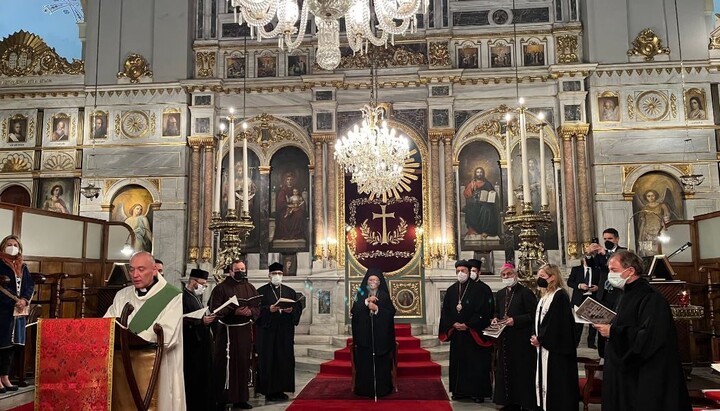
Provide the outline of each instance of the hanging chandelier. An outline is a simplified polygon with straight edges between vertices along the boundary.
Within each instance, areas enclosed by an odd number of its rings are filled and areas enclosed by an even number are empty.
[[[375,102],[375,93],[376,81],[373,67],[371,71],[373,85],[371,93],[371,102],[362,108],[362,120],[360,124],[356,124],[345,136],[337,141],[335,147],[335,158],[345,171],[351,173],[351,182],[357,184],[359,193],[369,195],[371,200],[377,196],[382,197],[385,202],[388,196],[400,197],[400,192],[410,191],[409,182],[417,178],[412,169],[419,166],[412,157],[414,151],[410,151],[407,137],[398,133],[394,128],[389,128],[387,122],[383,117],[384,109]]]
[[[340,63],[341,57],[339,36],[340,32],[340,18],[345,17],[347,41],[353,52],[366,53],[369,43],[378,46],[386,46],[388,39],[394,44],[394,35],[404,35],[409,28],[411,33],[415,33],[417,26],[417,13],[425,14],[427,10],[427,0],[373,0],[371,9],[370,0],[229,0],[234,9],[235,22],[241,24],[246,23],[250,29],[251,38],[257,37],[258,41],[267,38],[278,38],[278,47],[282,49],[286,47],[291,51],[300,45],[307,29],[308,15],[312,12],[317,30],[318,43],[316,57],[317,65],[326,70],[334,70]],[[302,10],[298,5],[298,1],[302,2]],[[269,25],[275,26],[268,31]]]

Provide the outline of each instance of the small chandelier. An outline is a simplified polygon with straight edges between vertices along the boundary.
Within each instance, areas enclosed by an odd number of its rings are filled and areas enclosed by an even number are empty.
[[[259,41],[265,38],[278,38],[278,45],[282,50],[285,46],[291,51],[301,44],[308,26],[307,22],[309,13],[313,13],[317,30],[318,44],[316,59],[319,66],[326,70],[333,70],[339,65],[341,57],[339,37],[340,33],[340,18],[345,17],[347,41],[353,52],[367,53],[368,43],[378,46],[385,46],[389,38],[394,45],[394,35],[403,35],[409,28],[411,33],[415,33],[417,26],[417,13],[426,14],[428,4],[427,0],[373,0],[372,10],[368,0],[310,0],[302,1],[302,9],[299,9],[298,0],[228,0],[235,9],[235,21],[239,24],[245,23],[249,26],[251,38],[257,37]],[[274,28],[268,32],[265,26],[274,22]],[[298,35],[293,41],[292,35]]]
[[[345,137],[337,141],[335,148],[335,158],[345,171],[351,173],[351,182],[357,184],[359,193],[369,195],[371,199],[381,196],[385,202],[389,194],[399,198],[399,192],[411,190],[407,184],[410,180],[417,178],[410,169],[418,166],[411,157],[413,153],[409,149],[408,137],[399,135],[394,128],[389,128],[383,117],[384,109],[376,104],[374,88],[377,86],[373,67],[370,72],[373,79],[373,87],[371,93],[371,102],[365,105],[362,110],[363,118],[360,124],[356,124]]]
[[[688,168],[688,172],[684,174],[679,177],[681,183],[682,183],[684,191],[689,194],[694,194],[696,186],[700,185],[704,180],[704,176],[701,174],[691,174],[689,166]],[[687,161],[686,159],[688,151],[688,145],[692,146],[692,139],[687,137],[684,141],[684,150],[683,161]]]
[[[87,186],[81,187],[81,194],[85,197],[91,200],[99,197],[99,193],[101,189],[101,188],[96,186],[92,183],[89,183]]]

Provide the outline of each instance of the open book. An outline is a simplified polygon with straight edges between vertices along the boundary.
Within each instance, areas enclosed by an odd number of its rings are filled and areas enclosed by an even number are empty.
[[[282,297],[277,300],[273,305],[279,307],[283,309],[292,307],[299,302],[305,297],[301,295],[297,300],[293,300],[289,298]]]
[[[615,318],[616,314],[615,312],[604,306],[594,299],[592,298],[586,298],[581,305],[574,310],[574,314],[576,317],[576,322],[599,324],[608,324]],[[579,319],[583,321],[578,321]]]
[[[481,190],[479,194],[478,199],[480,202],[495,203],[497,194],[495,191]]]
[[[494,338],[499,338],[504,329],[507,325],[507,321],[499,321],[498,323],[492,324],[483,330],[483,335],[488,336]]]

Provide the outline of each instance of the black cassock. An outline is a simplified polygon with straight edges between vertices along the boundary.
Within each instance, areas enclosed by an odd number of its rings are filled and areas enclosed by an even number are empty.
[[[456,282],[447,289],[444,299],[441,314],[439,329],[439,340],[444,341],[450,341],[450,365],[449,376],[450,390],[455,398],[471,397],[476,398],[483,398],[488,397],[492,394],[491,383],[491,364],[492,342],[482,337],[482,330],[488,326],[493,318],[494,308],[494,300],[492,290],[484,283],[469,280],[462,284]],[[452,325],[457,322],[465,324],[470,328],[465,331],[458,331]],[[458,303],[462,304],[462,309],[458,312],[457,307]]]
[[[501,405],[518,405],[524,408],[531,409],[535,408],[536,404],[534,373],[536,358],[536,350],[529,342],[533,332],[533,322],[538,299],[531,290],[519,283],[510,288],[505,287],[497,292],[495,314],[498,319],[509,317],[513,318],[513,326],[509,326],[504,329],[498,340],[496,356],[494,402]]]
[[[543,365],[540,355],[538,356],[536,373],[541,373],[544,367],[547,371],[547,380],[542,383],[543,386],[535,389],[546,390],[546,411],[578,410],[579,397],[577,356],[574,338],[574,329],[575,323],[569,298],[564,289],[559,289],[548,306],[544,308],[542,298],[537,309],[547,311],[541,323],[538,315],[534,320],[536,324],[536,334],[542,348],[548,351],[548,358],[547,363]],[[542,402],[542,394],[539,398]]]
[[[358,297],[352,306],[352,329],[354,352],[355,382],[354,393],[359,396],[374,397],[375,393],[374,379],[376,382],[377,396],[381,397],[391,393],[393,389],[392,376],[392,367],[396,344],[394,324],[394,317],[396,310],[385,287],[381,286],[377,291],[377,300],[378,311],[377,315],[371,315],[369,309],[365,304],[366,294]],[[373,372],[373,338],[375,350],[375,363]],[[361,286],[361,290],[367,282],[368,274]],[[384,284],[384,279],[381,274],[371,273],[380,277]]]
[[[210,410],[215,405],[212,396],[212,387],[213,347],[212,334],[209,327],[204,325],[201,319],[183,318],[183,335],[184,375],[187,411],[199,411]],[[186,314],[203,308],[202,301],[186,288],[183,288],[183,313]]]
[[[270,305],[275,304],[279,298],[297,299],[296,292],[290,287],[282,285],[278,288],[269,283],[257,289],[258,293],[262,295],[260,315],[257,321],[257,340],[256,345],[258,353],[258,380],[256,386],[256,392],[266,395],[295,391],[294,331],[299,322],[303,308],[300,302],[294,304],[292,313],[270,312]]]
[[[626,285],[617,307],[617,315],[612,323],[606,347],[602,394],[602,411],[627,411],[642,410],[665,411],[683,411],[691,409],[690,402],[679,356],[676,330],[670,307],[664,297],[653,289],[645,279],[639,279]]]

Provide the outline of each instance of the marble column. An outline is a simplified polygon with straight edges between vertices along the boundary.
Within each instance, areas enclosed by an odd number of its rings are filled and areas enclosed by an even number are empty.
[[[338,192],[337,185],[337,170],[338,166],[334,156],[334,148],[336,139],[336,135],[328,136],[327,147],[327,165],[326,170],[328,183],[327,186],[327,206],[328,210],[327,215],[328,237],[337,240],[337,212],[338,214],[337,205]]]
[[[429,131],[430,147],[430,190],[429,190],[431,201],[431,231],[428,238],[432,241],[441,239],[442,235],[441,205],[440,178],[440,163],[439,142],[442,136],[441,132],[435,131]]]
[[[576,135],[576,158],[577,164],[578,200],[580,216],[579,215],[580,225],[580,234],[583,245],[589,244],[592,236],[591,230],[592,222],[590,212],[590,200],[589,177],[588,172],[589,168],[587,162],[588,155],[587,150],[586,137],[588,126],[577,126]]]
[[[312,176],[313,182],[313,224],[314,242],[316,249],[314,255],[321,255],[321,251],[316,248],[324,243],[324,229],[325,225],[323,207],[323,177],[324,173],[323,154],[323,138],[318,136],[313,136],[314,146],[314,168]]]
[[[188,250],[188,261],[193,264],[198,260],[200,252],[199,247],[199,228],[200,214],[199,210],[200,194],[200,169],[201,165],[200,158],[200,150],[203,142],[198,138],[190,137],[188,140],[191,147],[190,164],[190,173],[189,184],[190,200],[188,210],[189,229]]]
[[[259,201],[259,206],[260,214],[257,218],[256,224],[254,230],[257,230],[257,236],[260,248],[259,259],[259,269],[266,269],[268,266],[269,238],[269,223],[270,197],[276,193],[270,191],[270,180],[271,166],[259,166],[259,187],[267,187],[263,190],[257,190],[256,201]]]
[[[574,135],[574,131],[571,127],[561,126],[559,132],[562,137],[564,181],[566,235],[567,241],[567,254],[575,259],[581,252],[578,247],[576,203],[574,182],[576,181],[573,152],[573,145],[572,140]]]
[[[204,183],[203,186],[204,190],[202,207],[203,227],[201,238],[201,258],[204,263],[211,262],[212,256],[212,244],[213,234],[209,227],[211,222],[213,201],[213,192],[214,184],[212,184],[214,177],[214,163],[215,157],[214,153],[216,140],[211,141],[204,145],[204,162],[203,179]]]
[[[443,140],[444,146],[444,160],[443,158],[445,189],[444,195],[445,201],[445,214],[446,240],[448,244],[449,257],[452,258],[457,255],[455,251],[457,246],[455,243],[456,235],[455,231],[456,215],[456,191],[454,185],[455,177],[453,167],[453,156],[452,141],[454,133],[454,129],[449,129],[444,132]]]

